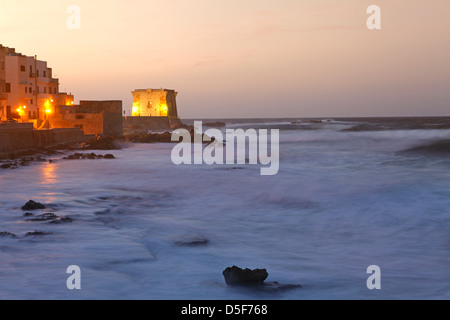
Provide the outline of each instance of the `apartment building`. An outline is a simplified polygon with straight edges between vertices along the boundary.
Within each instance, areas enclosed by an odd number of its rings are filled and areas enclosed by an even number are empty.
[[[13,120],[20,122],[33,122],[36,129],[55,111],[55,106],[74,104],[74,96],[63,92],[59,92],[59,80],[53,77],[53,70],[47,66],[47,62],[39,60],[36,57],[28,56],[15,52],[15,49],[10,48],[0,45],[0,121]]]

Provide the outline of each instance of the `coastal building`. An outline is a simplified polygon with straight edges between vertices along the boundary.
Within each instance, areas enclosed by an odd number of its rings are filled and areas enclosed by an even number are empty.
[[[178,118],[177,106],[176,99],[178,93],[173,90],[163,89],[138,89],[132,92],[133,97],[132,116],[151,117],[173,117]]]
[[[53,77],[52,69],[47,66],[47,62],[38,60],[37,57],[27,56],[16,52],[15,49],[6,47],[0,45],[0,121],[4,121],[13,119],[19,122],[32,122],[35,128],[40,127],[43,122],[54,113],[55,106],[64,105],[74,105],[74,96],[63,92],[59,92],[59,80]]]
[[[80,105],[75,105],[74,96],[59,90],[59,80],[53,77],[53,70],[49,68],[46,61],[38,60],[36,56],[28,56],[17,53],[15,49],[0,45],[0,123],[14,122],[31,124],[34,129],[44,130],[70,128],[78,128],[87,135],[97,135],[122,136],[125,128],[130,134],[148,131],[164,131],[175,128],[181,124],[178,115],[176,98],[178,94],[175,90],[167,89],[136,89],[133,93],[132,117],[123,117],[122,101],[80,101]]]
[[[175,127],[181,123],[178,114],[176,98],[178,94],[175,90],[165,89],[138,89],[132,92],[133,97],[132,116],[123,118],[123,122],[124,134],[135,134],[148,131],[165,131]]]

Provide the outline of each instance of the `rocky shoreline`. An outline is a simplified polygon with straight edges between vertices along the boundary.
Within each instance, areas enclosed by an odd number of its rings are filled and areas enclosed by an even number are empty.
[[[108,136],[99,137],[83,142],[59,144],[48,148],[34,148],[29,150],[26,154],[26,156],[9,158],[11,159],[0,160],[0,169],[17,169],[21,167],[27,166],[33,163],[52,163],[58,160],[54,156],[64,156],[61,160],[104,159],[113,159],[116,157],[110,153],[103,155],[98,155],[94,153],[84,153],[81,151],[100,150],[120,150],[126,148],[131,144],[136,143],[179,143],[179,141],[172,141],[172,132],[164,132],[162,133],[143,133],[126,136],[119,138]],[[194,137],[194,128],[186,126],[185,129],[190,130],[191,137]],[[67,156],[67,154],[74,151],[80,152]]]

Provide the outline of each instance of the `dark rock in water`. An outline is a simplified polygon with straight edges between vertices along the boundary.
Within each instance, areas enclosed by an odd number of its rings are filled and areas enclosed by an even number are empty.
[[[8,237],[15,238],[16,236],[16,235],[9,232],[0,232],[0,237]]]
[[[252,270],[248,269],[242,269],[234,265],[233,267],[225,269],[223,273],[227,285],[234,286],[243,286],[252,288],[256,288],[259,290],[270,292],[279,292],[294,289],[300,288],[303,286],[296,284],[281,284],[275,281],[273,282],[264,282],[268,276],[266,269],[256,269]]]
[[[39,215],[32,219],[28,219],[27,221],[47,221],[52,220],[58,218],[54,213],[47,213]]]
[[[85,159],[83,160],[90,159],[88,160],[103,159],[115,159],[115,157],[111,154],[102,155],[100,154],[98,155],[94,153],[85,153],[87,154],[79,153],[74,153],[76,154],[69,155],[63,158],[63,160],[78,160]]]
[[[45,206],[40,203],[36,202],[32,200],[31,200],[25,204],[21,209],[25,211],[29,211],[36,210],[45,209]]]
[[[11,164],[4,164],[0,166],[1,169],[7,169],[11,167]]]
[[[111,210],[110,209],[106,209],[102,211],[98,211],[93,214],[97,215],[105,215],[111,213]],[[107,199],[106,197],[105,201]]]
[[[74,220],[69,217],[57,217],[57,218],[49,222],[49,223],[54,224],[70,223],[74,222],[72,221]]]
[[[33,231],[34,232],[29,232],[24,235],[28,237],[31,236],[41,236],[50,235],[54,233],[49,232]]]
[[[261,286],[268,276],[268,273],[266,269],[257,269],[251,270],[247,268],[246,269],[242,269],[236,266],[226,268],[223,272],[226,284],[232,286]]]
[[[68,223],[73,222],[73,220],[71,218],[67,217],[60,217],[56,215],[53,213],[44,213],[46,214],[39,215],[34,218],[30,219],[27,219],[27,221],[40,222],[46,221],[50,221],[49,223],[55,224]]]
[[[25,217],[33,216],[33,213],[28,212],[23,215]]]
[[[190,237],[192,238],[186,237],[175,242],[176,245],[181,246],[198,246],[207,245],[209,242],[209,240],[201,236],[197,237]]]
[[[262,290],[272,292],[277,292],[290,290],[299,288],[303,287],[301,285],[289,284],[281,284],[275,281],[273,282],[265,282],[261,287]]]

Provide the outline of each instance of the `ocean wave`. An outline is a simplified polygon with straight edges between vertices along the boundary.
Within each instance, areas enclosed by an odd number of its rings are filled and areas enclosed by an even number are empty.
[[[358,124],[353,126],[349,128],[342,129],[341,131],[346,132],[353,132],[372,131],[382,131],[386,129],[386,128],[380,126],[375,124],[366,124],[362,123],[364,124]]]
[[[438,140],[427,142],[418,146],[417,146],[404,150],[404,152],[414,153],[431,154],[450,154],[450,139],[445,139],[443,140]]]

